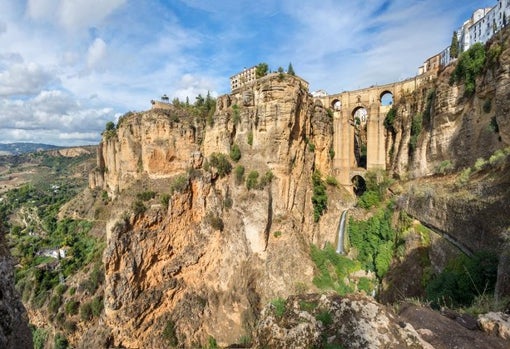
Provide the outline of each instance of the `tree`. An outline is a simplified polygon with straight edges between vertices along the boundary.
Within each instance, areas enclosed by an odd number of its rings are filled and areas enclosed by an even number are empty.
[[[459,45],[457,33],[458,32],[454,31],[452,37],[450,48],[450,58],[457,58],[459,54]]]
[[[507,23],[506,13],[504,11],[503,13],[503,27],[505,27]]]
[[[263,63],[259,63],[256,67],[256,77],[259,78],[263,77],[263,76],[267,75],[269,69],[267,63],[261,62]]]
[[[283,73],[284,71],[283,67],[280,66],[278,69],[279,74],[280,73]]]
[[[111,131],[115,129],[115,124],[111,121],[110,121],[106,123],[106,131]]]
[[[293,68],[292,63],[289,63],[289,65],[287,69],[287,73],[290,75],[295,76],[295,73]]]

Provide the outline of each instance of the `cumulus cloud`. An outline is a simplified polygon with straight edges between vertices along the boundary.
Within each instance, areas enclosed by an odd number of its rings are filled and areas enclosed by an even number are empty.
[[[42,67],[34,63],[16,63],[11,65],[6,69],[0,72],[0,96],[22,95],[29,94],[34,94],[38,92],[43,88],[55,80],[55,78],[53,74]]]
[[[90,46],[88,50],[87,57],[87,66],[89,70],[100,69],[104,64],[104,59],[106,55],[107,47],[106,43],[100,38],[96,38]]]

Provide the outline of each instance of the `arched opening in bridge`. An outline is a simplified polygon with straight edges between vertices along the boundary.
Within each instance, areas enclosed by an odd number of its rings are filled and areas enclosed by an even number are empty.
[[[359,107],[353,110],[352,117],[352,124],[354,128],[354,156],[356,163],[356,167],[366,168],[367,164],[367,121],[368,115],[367,110],[363,107]]]
[[[380,96],[381,106],[392,106],[393,104],[393,94],[389,91],[385,90],[387,91],[383,91]]]
[[[334,111],[340,111],[342,107],[342,104],[340,100],[336,99],[332,101],[331,107],[332,107]]]
[[[353,185],[353,189],[356,196],[360,196],[367,190],[366,186],[366,182],[364,178],[363,177],[359,175],[355,175],[351,180],[351,181]]]

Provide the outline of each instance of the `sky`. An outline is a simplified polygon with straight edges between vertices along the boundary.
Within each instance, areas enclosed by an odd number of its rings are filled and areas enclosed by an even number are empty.
[[[415,75],[425,59],[443,50],[450,43],[452,34],[477,8],[494,6],[497,1],[473,0],[321,0],[103,0],[0,0],[0,143],[19,142],[35,142],[66,146],[97,144],[107,121],[114,121],[125,112],[151,109],[150,99],[158,99],[163,95],[193,102],[198,94],[217,96],[231,92],[229,77],[246,68],[265,61],[273,71],[292,63],[295,73],[310,83],[310,91],[322,89],[330,94],[401,80]]]

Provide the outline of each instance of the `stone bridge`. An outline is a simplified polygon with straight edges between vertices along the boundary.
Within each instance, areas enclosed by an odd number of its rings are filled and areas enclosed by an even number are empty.
[[[326,107],[332,108],[334,116],[334,145],[335,156],[333,162],[333,169],[339,183],[352,190],[357,176],[364,178],[367,170],[381,169],[385,170],[387,161],[386,138],[386,131],[383,123],[386,115],[390,109],[393,102],[397,103],[403,96],[412,92],[420,86],[433,78],[431,74],[423,74],[413,78],[389,84],[373,86],[353,91],[348,91],[316,98]],[[359,147],[359,134],[361,127],[363,130],[364,146],[366,146],[366,158],[361,162],[355,150],[357,142]]]

